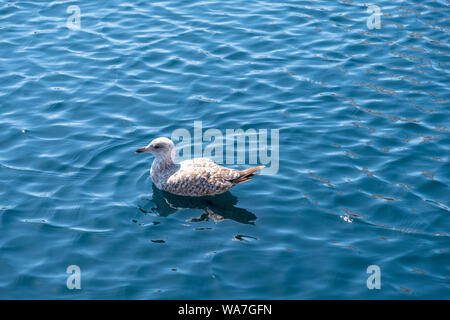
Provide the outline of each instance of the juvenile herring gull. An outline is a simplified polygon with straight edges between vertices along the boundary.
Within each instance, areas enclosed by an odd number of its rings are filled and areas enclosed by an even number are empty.
[[[136,149],[136,153],[151,152],[155,157],[150,170],[150,174],[153,181],[157,188],[175,194],[185,196],[204,196],[220,194],[225,192],[237,184],[250,180],[254,173],[265,166],[257,166],[241,171],[228,168],[215,164],[211,159],[205,158],[195,158],[191,160],[186,160],[179,163],[174,163],[175,155],[175,147],[173,142],[167,138],[163,137],[152,140],[146,147]]]

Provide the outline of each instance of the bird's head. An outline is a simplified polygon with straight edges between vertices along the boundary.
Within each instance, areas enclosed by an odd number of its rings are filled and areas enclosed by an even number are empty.
[[[173,160],[173,159],[175,155],[175,148],[174,144],[170,139],[163,137],[159,138],[157,138],[153,140],[145,147],[140,148],[136,150],[136,153],[140,153],[147,152],[153,154],[155,157],[160,158],[168,158]]]

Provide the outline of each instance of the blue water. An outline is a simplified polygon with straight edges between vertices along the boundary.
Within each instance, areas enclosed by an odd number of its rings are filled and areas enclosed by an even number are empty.
[[[389,299],[450,298],[450,149],[449,5],[447,1],[375,1],[382,11],[380,29],[369,29],[366,22],[370,15],[363,1],[130,1],[29,1],[1,1],[0,15],[0,299],[252,299]],[[258,176],[213,199],[187,199],[164,194],[153,187],[148,170],[153,157],[133,152],[158,136],[170,137],[177,128],[193,132],[194,121],[202,121],[203,129],[279,129],[279,169],[276,174]],[[76,264],[81,269],[81,289],[68,290],[66,268]],[[67,28],[68,6],[77,4],[81,11],[81,30]],[[381,289],[367,289],[369,265],[379,265]],[[246,168],[252,165],[247,163],[229,167]]]

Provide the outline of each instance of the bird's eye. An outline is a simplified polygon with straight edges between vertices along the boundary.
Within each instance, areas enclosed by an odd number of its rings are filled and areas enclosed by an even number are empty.
[[[155,145],[154,148],[157,149],[161,147],[159,145]]]

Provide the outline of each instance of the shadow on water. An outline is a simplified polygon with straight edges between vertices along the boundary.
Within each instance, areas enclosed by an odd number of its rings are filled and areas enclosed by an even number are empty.
[[[229,192],[214,196],[194,197],[182,196],[176,195],[160,190],[152,183],[153,195],[152,202],[156,204],[156,207],[152,208],[152,211],[157,213],[161,216],[166,217],[181,209],[199,209],[204,211],[198,218],[192,218],[187,222],[196,222],[207,221],[211,219],[217,222],[229,219],[233,220],[239,223],[248,224],[255,224],[254,222],[257,218],[257,216],[245,209],[236,207],[238,201],[236,197]],[[140,208],[141,211],[148,212],[141,208]]]

